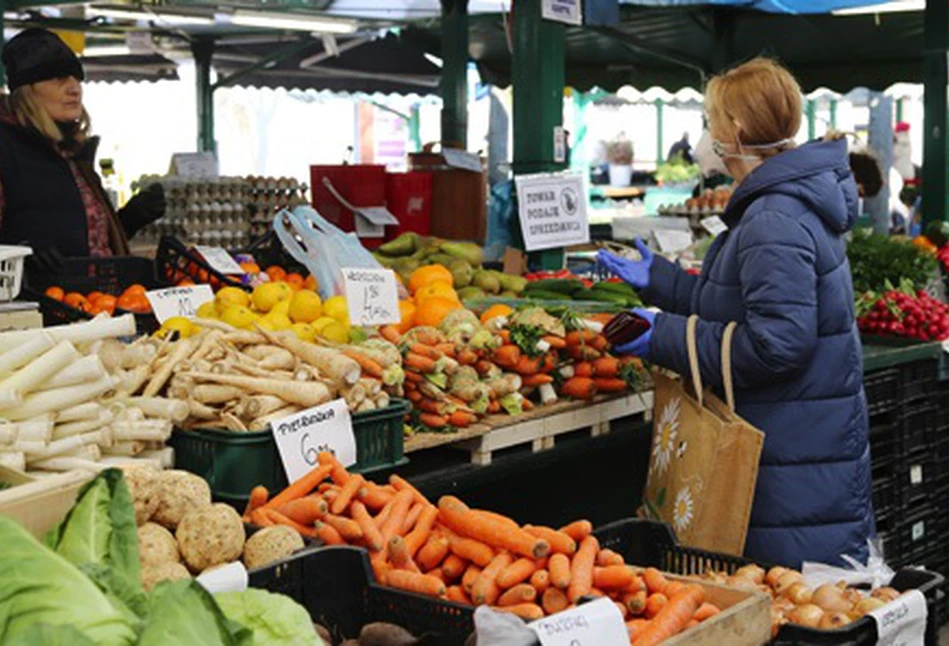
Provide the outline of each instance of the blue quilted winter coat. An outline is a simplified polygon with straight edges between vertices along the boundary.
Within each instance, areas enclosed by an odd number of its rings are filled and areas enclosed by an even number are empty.
[[[733,343],[733,372],[738,414],[766,433],[745,555],[764,562],[798,566],[805,559],[841,565],[840,555],[847,554],[866,562],[868,537],[875,535],[866,400],[862,385],[862,350],[855,322],[853,290],[844,237],[857,218],[857,191],[849,169],[845,141],[812,142],[766,160],[739,185],[722,216],[729,229],[710,246],[701,276],[690,276],[674,264],[657,257],[651,267],[650,286],[641,293],[647,301],[665,311],[656,317],[648,360],[684,375],[690,374],[685,340],[687,315],[700,315],[697,336],[702,379],[720,390],[722,385],[720,351],[723,329],[730,320],[738,323]]]

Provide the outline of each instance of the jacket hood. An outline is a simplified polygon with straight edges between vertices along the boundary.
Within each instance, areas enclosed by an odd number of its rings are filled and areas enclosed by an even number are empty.
[[[840,139],[828,141],[814,141],[767,159],[741,182],[728,204],[723,219],[730,227],[736,224],[745,210],[756,199],[767,194],[778,194],[787,195],[801,200],[833,230],[841,234],[852,228],[858,216],[858,198],[857,189],[848,162],[846,140]]]

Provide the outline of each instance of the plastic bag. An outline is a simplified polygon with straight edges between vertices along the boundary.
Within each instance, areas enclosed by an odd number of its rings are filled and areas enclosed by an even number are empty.
[[[380,268],[381,266],[363,246],[354,234],[347,234],[329,222],[309,206],[298,206],[291,212],[283,209],[274,218],[273,229],[288,253],[310,271],[318,282],[320,296],[325,299],[344,292],[342,268]]]
[[[513,614],[495,611],[485,606],[479,606],[474,612],[474,621],[477,646],[534,646],[539,643],[536,635],[532,630],[528,629],[522,620]]]
[[[849,587],[867,583],[874,588],[888,585],[896,573],[886,563],[879,544],[879,539],[868,539],[869,555],[866,566],[849,556],[843,554],[841,558],[850,565],[852,569],[846,569],[819,563],[805,561],[802,566],[802,573],[805,583],[813,589],[825,584],[835,584],[843,580]]]

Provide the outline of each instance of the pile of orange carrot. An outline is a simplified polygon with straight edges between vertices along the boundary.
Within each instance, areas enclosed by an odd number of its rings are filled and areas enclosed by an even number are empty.
[[[321,453],[318,467],[271,498],[263,486],[253,489],[244,519],[259,526],[282,524],[329,545],[351,545],[367,548],[375,577],[385,585],[466,605],[487,605],[531,621],[567,609],[585,597],[607,596],[613,601],[626,622],[632,644],[642,646],[656,644],[719,613],[719,609],[705,601],[701,586],[668,580],[656,568],[637,569],[625,563],[621,554],[601,548],[589,521],[579,520],[559,529],[529,525],[522,526],[504,515],[470,508],[454,496],[444,496],[434,505],[405,479],[394,474],[387,485],[379,485],[347,471],[331,454]]]

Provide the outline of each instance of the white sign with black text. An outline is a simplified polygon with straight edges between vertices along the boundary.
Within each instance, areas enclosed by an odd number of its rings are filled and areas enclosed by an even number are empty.
[[[203,304],[214,300],[214,295],[210,285],[202,284],[147,291],[145,295],[152,308],[154,314],[159,323],[163,324],[167,319],[174,317],[181,317],[192,318],[196,316],[197,310]]]
[[[343,268],[342,272],[345,292],[351,323],[358,326],[374,326],[401,322],[398,298],[398,284],[393,271],[388,269]]]
[[[568,173],[524,175],[515,178],[517,192],[519,216],[526,252],[588,243],[590,239],[585,185],[581,176]]]
[[[227,251],[221,248],[200,245],[196,245],[195,248],[208,264],[211,268],[220,273],[227,275],[241,275],[245,273],[241,267]]]
[[[542,5],[542,18],[567,24],[578,26],[582,24],[581,0],[543,0]]]
[[[442,149],[442,155],[447,165],[453,168],[479,173],[483,170],[480,157],[476,154],[464,150],[448,148]]]
[[[176,153],[172,156],[171,169],[171,173],[181,177],[202,178],[213,178],[218,176],[217,163],[215,155],[209,152],[197,152],[193,153]]]
[[[877,646],[923,646],[925,642],[925,637],[927,618],[927,604],[924,595],[918,590],[913,589],[906,592],[893,601],[878,609],[867,614],[876,622],[878,637]]]
[[[272,423],[271,427],[288,480],[292,483],[306,475],[318,464],[318,455],[322,452],[332,452],[343,466],[351,466],[357,459],[355,439],[350,412],[345,400],[339,399],[289,416]]]
[[[724,222],[719,216],[716,215],[705,218],[700,221],[700,225],[710,234],[714,237],[728,230],[728,226]]]
[[[629,642],[628,632],[621,614],[614,603],[610,599],[603,597],[598,599],[530,623],[528,627],[536,633],[542,646],[627,646]]]

